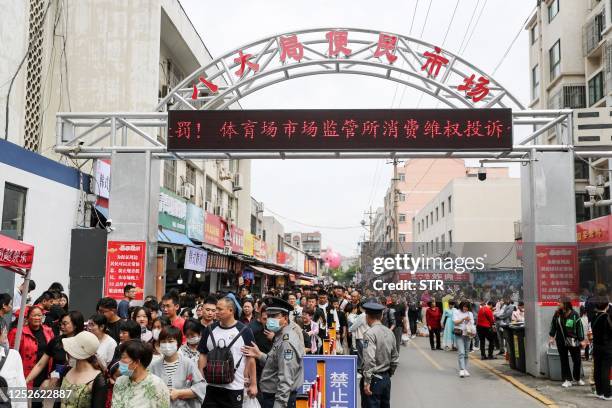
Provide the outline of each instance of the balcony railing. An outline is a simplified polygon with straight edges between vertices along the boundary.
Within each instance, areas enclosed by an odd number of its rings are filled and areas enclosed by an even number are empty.
[[[583,33],[583,48],[585,56],[589,55],[595,48],[597,48],[602,39],[602,32],[604,31],[606,23],[605,16],[605,10],[602,10],[602,12],[594,17],[584,26]]]

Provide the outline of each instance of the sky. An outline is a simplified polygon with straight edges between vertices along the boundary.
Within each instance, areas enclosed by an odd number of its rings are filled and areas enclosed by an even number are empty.
[[[180,0],[213,58],[261,38],[303,29],[332,26],[371,29],[410,35],[457,53],[461,44],[470,39],[461,56],[487,73],[493,72],[517,35],[517,39],[493,77],[525,105],[529,98],[528,33],[523,28],[535,7],[536,0],[389,0],[385,1],[345,0],[235,0],[228,2],[201,0]],[[347,257],[358,252],[358,243],[367,232],[360,224],[366,210],[381,206],[393,172],[392,165],[384,160],[252,160],[251,194],[256,200],[264,202],[267,215],[273,215],[283,223],[286,232],[320,230],[324,247],[330,247]],[[404,93],[395,82],[355,75],[320,75],[296,79],[264,88],[240,100],[243,109],[388,108],[417,108],[419,92],[409,88]],[[423,99],[420,108],[434,107],[435,103]]]

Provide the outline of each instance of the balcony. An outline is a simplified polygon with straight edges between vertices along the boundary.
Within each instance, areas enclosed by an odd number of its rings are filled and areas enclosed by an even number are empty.
[[[605,10],[602,10],[602,12],[591,19],[583,28],[583,46],[584,56],[588,58],[601,56],[601,48],[599,47],[603,38],[602,34],[605,29],[606,24],[605,15]]]

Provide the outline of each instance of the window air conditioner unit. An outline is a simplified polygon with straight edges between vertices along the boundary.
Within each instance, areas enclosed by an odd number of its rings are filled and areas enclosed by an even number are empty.
[[[241,175],[240,173],[235,173],[233,179],[233,191],[237,191],[242,190]]]
[[[195,187],[193,184],[189,183],[184,183],[181,189],[181,196],[187,199],[191,199],[195,194]]]

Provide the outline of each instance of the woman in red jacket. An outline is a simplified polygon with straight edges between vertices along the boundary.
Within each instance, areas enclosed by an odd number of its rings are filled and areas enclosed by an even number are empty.
[[[23,362],[24,376],[27,377],[40,358],[44,355],[47,345],[54,336],[54,334],[51,328],[42,324],[43,314],[42,309],[37,306],[32,306],[27,309],[25,315],[27,322],[23,329],[19,350]],[[28,387],[40,387],[43,381],[48,377],[50,365],[50,363],[48,369],[41,372],[32,382],[28,383]],[[13,348],[15,343],[17,327],[13,327],[9,333],[8,337],[11,348]]]
[[[441,322],[441,311],[436,305],[435,301],[430,301],[428,304],[429,307],[426,311],[426,323],[428,328],[429,334],[430,345],[432,350],[441,350],[440,338]],[[436,345],[434,348],[434,334],[436,341]]]

